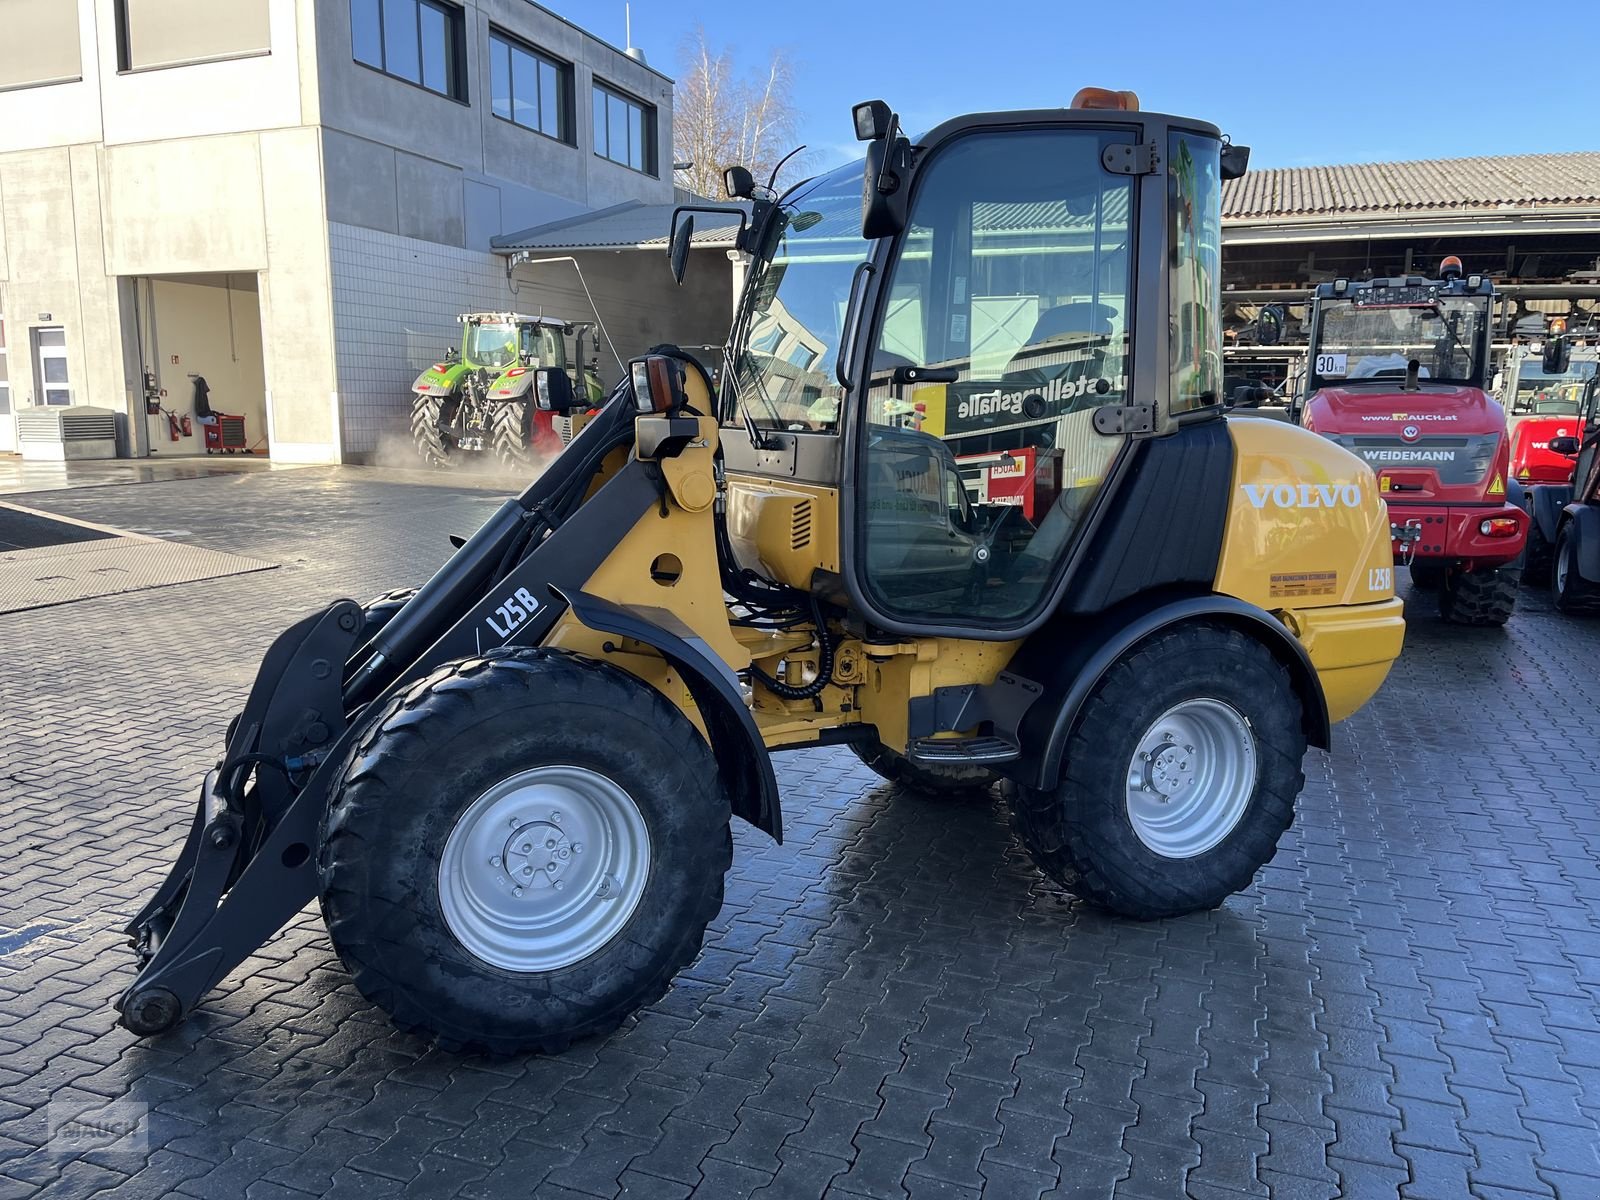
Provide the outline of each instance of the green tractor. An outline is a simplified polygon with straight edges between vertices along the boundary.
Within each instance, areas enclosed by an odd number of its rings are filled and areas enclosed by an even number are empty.
[[[427,464],[444,467],[459,465],[468,454],[492,453],[508,468],[522,469],[554,456],[562,444],[552,427],[552,414],[537,410],[531,390],[537,368],[557,368],[572,376],[575,393],[598,405],[603,395],[597,375],[595,325],[507,312],[466,313],[458,318],[463,330],[461,345],[419,375],[413,385],[411,433],[418,454]]]

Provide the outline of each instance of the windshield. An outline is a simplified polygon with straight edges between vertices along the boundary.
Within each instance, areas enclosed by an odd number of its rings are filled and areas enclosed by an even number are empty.
[[[1419,360],[1421,378],[1479,386],[1484,378],[1482,335],[1489,316],[1489,299],[1485,296],[1441,297],[1428,304],[1393,306],[1357,303],[1354,299],[1321,299],[1318,303],[1318,327],[1313,352],[1313,373],[1322,384],[1366,380],[1404,378],[1409,359]]]
[[[1578,413],[1585,382],[1596,373],[1596,361],[1571,361],[1567,372],[1555,375],[1545,374],[1539,358],[1522,359],[1517,368],[1515,393],[1511,399],[1513,413],[1520,416],[1530,414],[1572,416]]]
[[[730,376],[739,408],[738,421],[749,420],[761,429],[836,431],[839,418],[841,393],[834,375],[853,274],[871,245],[860,236],[862,163],[856,162],[803,185],[783,201],[765,238],[771,255],[755,263],[747,301],[749,308],[741,345],[733,352]]]
[[[470,366],[501,370],[515,363],[518,355],[518,331],[516,325],[509,323],[492,323],[472,324],[468,323],[463,352],[464,361]]]

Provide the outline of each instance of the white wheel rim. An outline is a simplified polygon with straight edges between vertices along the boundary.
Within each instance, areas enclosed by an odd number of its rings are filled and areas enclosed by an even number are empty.
[[[442,914],[449,930],[468,952],[491,965],[518,972],[548,972],[575,964],[597,952],[621,931],[639,905],[650,871],[650,837],[642,812],[624,789],[599,773],[575,766],[545,766],[521,772],[491,787],[461,814],[447,838],[440,861],[438,885]]]
[[[1248,807],[1258,777],[1256,741],[1248,720],[1230,705],[1212,698],[1195,698],[1176,705],[1156,720],[1139,740],[1127,771],[1126,809],[1132,829],[1147,848],[1166,859],[1192,858],[1215,847],[1235,829]]]

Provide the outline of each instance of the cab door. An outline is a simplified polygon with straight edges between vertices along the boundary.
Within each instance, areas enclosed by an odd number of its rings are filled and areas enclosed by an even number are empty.
[[[1596,471],[1597,459],[1600,455],[1600,374],[1587,383],[1582,409],[1581,444],[1573,475],[1574,499],[1584,503],[1593,503],[1598,499]]]
[[[1139,179],[1107,169],[1106,149],[1136,143],[1134,129],[1060,127],[986,132],[957,139],[940,150],[918,178],[906,231],[900,236],[876,300],[877,322],[864,381],[857,498],[858,579],[872,608],[908,628],[956,624],[995,629],[1020,621],[1043,603],[1063,559],[1129,439],[1117,424],[1096,420],[1096,412],[1128,403]],[[962,478],[965,507],[949,505],[937,491],[938,463]],[[1004,487],[987,486],[994,471],[1009,471]]]

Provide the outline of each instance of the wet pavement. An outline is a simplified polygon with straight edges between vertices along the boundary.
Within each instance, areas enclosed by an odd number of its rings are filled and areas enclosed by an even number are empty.
[[[1013,840],[999,799],[938,803],[883,785],[846,750],[807,750],[778,758],[788,828],[783,847],[740,825],[726,902],[701,955],[662,1000],[607,1037],[555,1057],[496,1060],[450,1056],[396,1031],[354,991],[311,912],[258,952],[175,1034],[140,1042],[114,1024],[111,1006],[134,966],[117,930],[160,879],[187,827],[194,791],[272,636],[312,606],[419,582],[501,499],[468,481],[367,468],[242,469],[142,487],[91,487],[14,497],[21,505],[279,563],[281,569],[0,617],[0,1196],[220,1196],[867,1197],[1370,1198],[1517,1200],[1600,1195],[1600,941],[1596,753],[1582,733],[1599,699],[1600,625],[1568,620],[1531,592],[1505,632],[1445,628],[1427,596],[1410,596],[1408,648],[1379,698],[1336,732],[1332,754],[1312,753],[1297,824],[1252,888],[1213,913],[1138,925],[1086,909],[1041,879]],[[133,1120],[126,1138],[81,1136],[84,1112]]]

